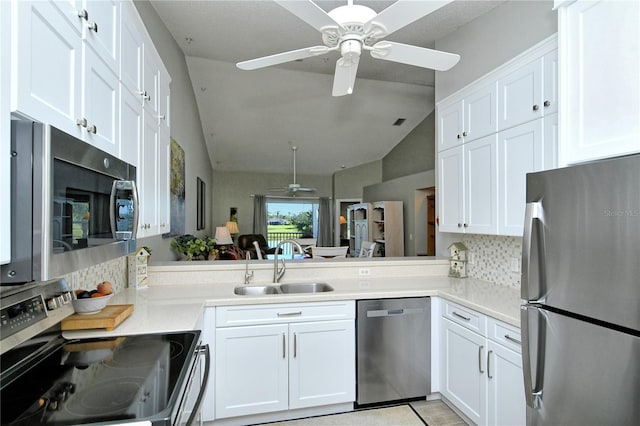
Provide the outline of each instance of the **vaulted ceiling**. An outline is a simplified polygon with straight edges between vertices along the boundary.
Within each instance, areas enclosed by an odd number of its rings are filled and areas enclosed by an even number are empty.
[[[243,71],[234,66],[237,62],[287,51],[322,44],[319,32],[273,1],[251,1],[229,0],[206,1],[151,0],[153,6],[185,54],[213,170],[276,173],[292,173],[291,145],[298,145],[297,164],[299,174],[329,175],[338,170],[381,159],[434,110],[434,71],[403,64],[372,59],[367,52],[362,54],[353,94],[337,98],[331,95],[337,53],[311,58],[253,71]],[[432,48],[435,41],[499,5],[503,1],[469,1],[457,0],[389,35],[388,40]],[[356,1],[355,3],[367,6],[379,13],[394,1]],[[345,5],[346,1],[317,0],[317,4],[326,11]],[[399,117],[406,120],[400,127],[392,125]]]

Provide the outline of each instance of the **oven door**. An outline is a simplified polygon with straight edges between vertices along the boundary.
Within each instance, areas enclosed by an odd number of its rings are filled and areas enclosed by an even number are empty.
[[[201,406],[206,390],[209,375],[210,365],[210,353],[208,345],[199,345],[195,351],[192,364],[188,378],[181,394],[181,398],[175,413],[173,424],[183,426],[202,425]]]

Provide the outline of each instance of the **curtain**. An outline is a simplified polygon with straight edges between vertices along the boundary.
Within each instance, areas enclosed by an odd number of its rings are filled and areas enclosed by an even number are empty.
[[[326,197],[320,197],[319,202],[319,210],[317,239],[317,245],[325,247],[334,245],[332,233],[332,216],[331,200]]]
[[[266,195],[254,195],[253,205],[254,209],[253,214],[253,234],[260,234],[267,238],[267,214]]]

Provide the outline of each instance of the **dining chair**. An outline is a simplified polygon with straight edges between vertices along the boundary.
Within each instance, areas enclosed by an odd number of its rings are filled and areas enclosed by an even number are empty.
[[[366,241],[362,241],[360,251],[358,256],[359,258],[368,257],[373,257],[375,252],[377,242]]]
[[[346,258],[346,254],[349,246],[341,246],[339,247],[312,247],[312,258]]]

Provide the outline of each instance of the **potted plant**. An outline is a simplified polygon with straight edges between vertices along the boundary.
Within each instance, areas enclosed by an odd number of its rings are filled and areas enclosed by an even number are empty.
[[[186,260],[208,260],[210,257],[215,258],[216,251],[215,247],[216,241],[215,239],[207,236],[202,237],[198,237],[188,234],[180,236],[173,239],[171,243],[171,248],[180,254],[186,256]]]

